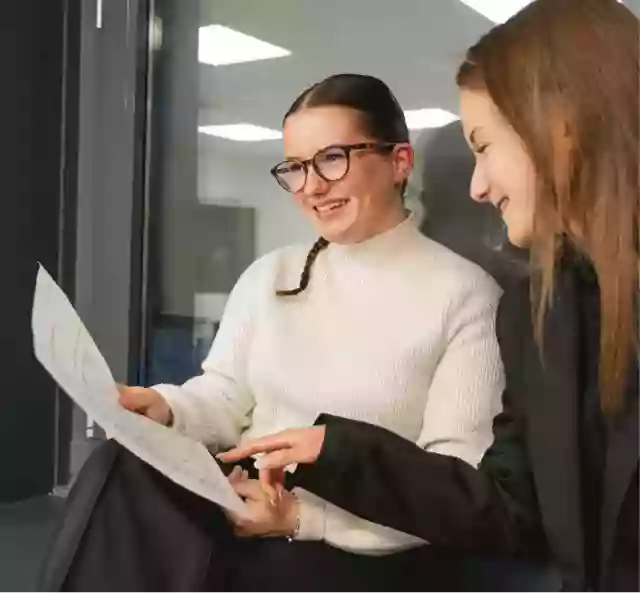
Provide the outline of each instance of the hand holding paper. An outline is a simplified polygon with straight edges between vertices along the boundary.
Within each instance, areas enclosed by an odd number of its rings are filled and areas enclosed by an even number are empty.
[[[180,485],[212,501],[241,516],[248,517],[248,510],[204,445],[186,437],[144,416],[127,411],[118,403],[119,393],[109,367],[77,314],[65,295],[42,266],[38,270],[32,317],[32,325],[35,355],[60,386],[79,406],[114,438],[130,451]]]
[[[170,407],[162,395],[152,388],[138,387],[134,387],[123,385],[118,385],[119,398],[119,402],[122,407],[132,412],[143,415],[152,420],[166,426],[170,425],[172,421],[172,412]]]

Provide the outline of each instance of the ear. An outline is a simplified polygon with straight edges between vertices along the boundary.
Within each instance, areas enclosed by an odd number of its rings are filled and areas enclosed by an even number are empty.
[[[414,151],[410,143],[400,143],[394,147],[394,152],[393,156],[394,160],[394,181],[397,183],[401,183],[407,180],[413,168],[414,162]]]

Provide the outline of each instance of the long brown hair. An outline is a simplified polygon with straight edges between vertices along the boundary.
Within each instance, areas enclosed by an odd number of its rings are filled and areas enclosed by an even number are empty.
[[[536,0],[511,19],[488,32],[468,53],[457,74],[457,85],[462,88],[486,91],[515,132],[519,135],[531,157],[538,176],[536,211],[531,251],[534,267],[540,271],[540,289],[532,294],[537,338],[542,346],[544,315],[551,305],[556,270],[561,248],[567,240],[592,263],[598,277],[601,310],[600,369],[601,408],[610,415],[621,408],[623,391],[637,336],[634,308],[638,292],[638,250],[640,142],[640,30],[638,18],[615,0]]]

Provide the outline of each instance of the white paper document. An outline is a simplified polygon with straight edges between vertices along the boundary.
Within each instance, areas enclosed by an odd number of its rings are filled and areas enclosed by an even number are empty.
[[[63,390],[112,437],[133,453],[175,482],[189,490],[245,517],[249,516],[248,508],[236,493],[214,459],[204,445],[144,417],[126,410],[119,405],[117,389],[108,365],[76,312],[64,293],[41,265],[37,277],[32,317],[32,325],[35,355]]]

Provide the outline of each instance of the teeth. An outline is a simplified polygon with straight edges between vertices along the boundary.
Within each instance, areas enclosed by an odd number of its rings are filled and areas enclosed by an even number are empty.
[[[320,206],[316,206],[315,209],[317,212],[322,213],[328,212],[336,209],[346,204],[348,200],[343,200],[329,204],[327,204]]]

